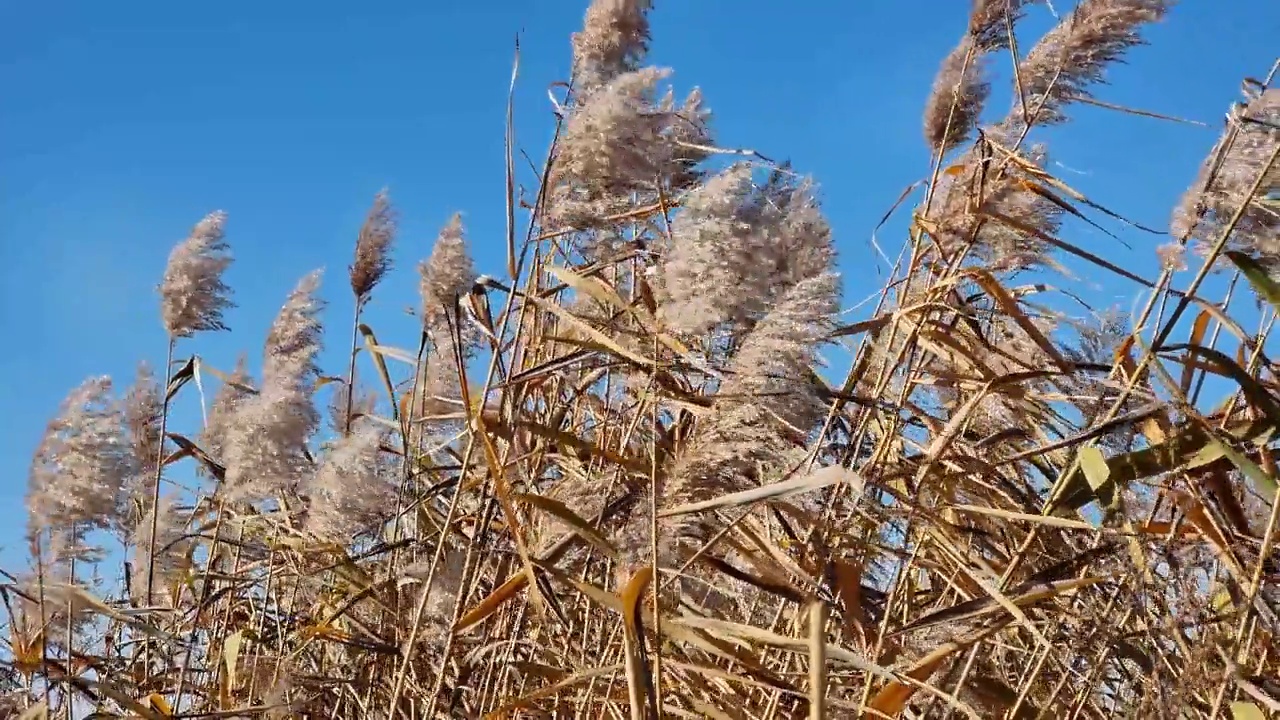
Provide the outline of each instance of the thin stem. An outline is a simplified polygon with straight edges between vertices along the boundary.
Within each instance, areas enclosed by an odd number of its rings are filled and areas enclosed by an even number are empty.
[[[151,500],[151,515],[146,588],[147,606],[153,605],[153,589],[156,561],[155,557],[161,480],[164,464],[164,450],[167,427],[168,410],[170,400],[169,385],[172,379],[172,364],[177,339],[171,336],[167,348],[165,366],[165,380],[161,389],[163,397]]]

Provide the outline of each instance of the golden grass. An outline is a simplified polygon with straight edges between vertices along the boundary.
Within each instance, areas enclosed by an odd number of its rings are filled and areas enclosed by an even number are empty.
[[[1237,222],[1273,188],[1278,143],[1235,213],[1208,239],[1189,284],[1177,288],[1170,270],[1150,281],[1070,244],[1023,206],[998,200],[1010,192],[1089,223],[1128,222],[1051,174],[1023,144],[1037,109],[1017,107],[1026,128],[979,138],[957,152],[944,127],[929,130],[939,152],[899,256],[869,319],[827,330],[824,342],[850,342],[853,363],[837,387],[806,366],[782,390],[826,403],[818,424],[782,433],[786,451],[733,468],[739,488],[711,486],[699,458],[752,451],[707,438],[742,401],[720,391],[749,372],[731,364],[740,343],[679,334],[665,324],[650,272],[686,196],[663,187],[629,211],[598,218],[628,241],[584,258],[580,233],[544,226],[545,188],[519,237],[513,163],[508,162],[507,278],[482,280],[436,315],[448,321],[399,348],[387,343],[356,312],[348,374],[316,383],[317,394],[370,374],[379,409],[368,414],[351,393],[338,400],[340,437],[359,419],[387,430],[381,453],[395,464],[396,500],[371,531],[341,543],[305,530],[304,512],[315,499],[286,489],[270,504],[237,501],[222,490],[225,469],[192,429],[165,426],[169,401],[215,379],[238,383],[193,355],[168,376],[161,426],[169,447],[158,473],[198,466],[204,480],[181,512],[182,545],[155,547],[160,513],[150,513],[149,559],[181,547],[183,571],[159,574],[153,562],[93,591],[46,572],[37,547],[35,585],[14,575],[6,585],[8,717],[621,718],[1260,718],[1280,711],[1280,570],[1273,559],[1280,508],[1273,438],[1280,429],[1280,382],[1264,349],[1280,295],[1263,262],[1234,243]],[[1034,248],[1042,266],[1064,251],[1150,290],[1133,324],[1092,358],[1039,301],[1040,287],[1013,284],[1009,248]],[[1229,304],[1199,297],[1211,268],[1226,267],[1267,304],[1259,331],[1247,332]],[[424,363],[443,363],[459,393],[452,404],[426,401]],[[360,304],[386,268],[376,246],[364,245],[371,272],[351,273]],[[1235,391],[1209,413],[1200,394],[1208,378]],[[969,41],[957,66],[967,72],[977,52]]]

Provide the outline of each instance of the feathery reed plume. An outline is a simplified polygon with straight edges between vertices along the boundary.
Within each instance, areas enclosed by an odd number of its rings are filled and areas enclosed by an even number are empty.
[[[353,387],[348,383],[344,383],[334,389],[330,396],[328,420],[329,428],[338,433],[344,433],[349,426],[357,421],[361,417],[374,414],[377,404],[377,397],[374,393],[363,387]]]
[[[681,212],[672,222],[671,241],[660,262],[658,281],[659,316],[671,327],[683,333],[699,334],[725,323],[734,323],[747,327],[796,283],[826,271],[834,260],[829,227],[817,206],[809,183],[792,184],[784,181],[782,173],[775,173],[764,187],[756,188],[752,182],[750,164],[736,164],[687,194]]]
[[[384,188],[376,195],[373,203],[359,232],[355,248],[354,262],[348,269],[352,289],[358,301],[363,301],[390,269],[392,263],[390,255],[396,232],[396,217],[387,192]]]
[[[96,549],[85,544],[87,533],[110,528],[117,521],[118,497],[127,480],[137,475],[138,467],[125,434],[125,418],[119,403],[113,398],[111,379],[104,376],[89,379],[68,395],[55,418],[49,424],[31,465],[26,505],[29,515],[28,537],[35,539],[47,531],[52,535],[50,549],[56,556],[84,561],[96,559]]]
[[[174,496],[164,493],[160,498],[154,540],[152,534],[152,524],[146,521],[137,523],[127,540],[135,568],[149,568],[154,589],[150,602],[160,599],[170,607],[178,607],[181,603],[179,595],[183,587],[182,579],[193,568],[192,555],[196,541],[188,534],[185,522],[186,515]],[[130,589],[135,600],[142,601],[146,599],[146,588],[135,582]]]
[[[575,92],[584,97],[620,75],[637,69],[647,54],[650,37],[647,14],[653,5],[649,0],[593,0],[585,13],[583,29],[572,36],[573,56],[573,71]]]
[[[123,418],[125,432],[137,471],[134,475],[126,479],[120,498],[122,505],[118,518],[122,525],[123,536],[126,540],[151,512],[156,476],[156,464],[160,454],[160,431],[163,408],[163,397],[160,385],[148,364],[140,363],[135,380],[126,392],[123,404]]]
[[[1178,272],[1185,271],[1188,267],[1186,259],[1186,247],[1175,242],[1161,244],[1156,249],[1156,254],[1162,269],[1172,272]]]
[[[1203,163],[1196,180],[1175,209],[1171,225],[1172,234],[1178,238],[1190,236],[1201,243],[1215,241],[1238,210],[1244,209],[1232,232],[1229,246],[1253,253],[1269,260],[1280,260],[1280,211],[1274,202],[1264,203],[1265,199],[1280,192],[1280,163],[1274,164],[1262,179],[1257,196],[1250,197],[1249,192],[1266,170],[1266,166],[1280,141],[1280,89],[1274,88],[1265,91],[1245,104],[1236,106],[1227,130]]]
[[[933,84],[933,90],[924,104],[924,139],[934,151],[946,152],[966,141],[978,125],[978,119],[992,89],[987,79],[987,55],[1010,46],[1009,30],[1023,15],[1025,0],[974,0],[973,12],[969,14],[969,29],[943,61]]]
[[[986,79],[986,64],[990,53],[1010,46],[1009,29],[1022,17],[1025,0],[975,0],[968,30],[960,42],[944,59],[937,74],[924,111],[924,133],[931,150],[945,152],[966,141],[976,127],[991,90],[990,84]]]
[[[1048,172],[1043,148],[1026,142],[1020,111],[954,152],[903,234],[903,261],[889,272],[872,315],[836,325],[840,297],[832,235],[812,185],[784,167],[702,168],[707,115],[696,90],[683,105],[655,91],[661,71],[643,68],[648,2],[597,1],[574,42],[574,82],[530,225],[530,262],[502,281],[476,277],[459,217],[447,224],[421,269],[425,361],[416,364],[380,331],[381,354],[357,353],[362,305],[380,285],[393,224],[384,195],[375,201],[351,266],[356,315],[348,376],[324,399],[336,405],[331,432],[320,431],[318,273],[299,282],[269,334],[260,391],[250,387],[243,361],[220,388],[196,447],[182,428],[166,436],[168,401],[220,373],[201,363],[159,383],[144,369],[120,403],[102,378],[74,392],[35,455],[28,498],[33,572],[0,581],[0,605],[10,612],[0,689],[22,694],[16,713],[205,716],[239,712],[273,718],[608,717],[626,691],[633,716],[818,717],[824,710],[802,687],[798,609],[817,596],[831,611],[821,639],[810,636],[811,687],[834,713],[893,717],[1175,717],[1196,720],[1279,709],[1280,563],[1272,558],[1279,519],[1271,439],[1277,431],[1267,320],[1235,313],[1272,291],[1251,269],[1216,303],[1201,273],[1185,291],[1126,274],[1152,291],[1140,316],[1073,317],[1066,310],[1094,301],[1053,265],[1065,211],[1104,230],[1122,216]],[[1266,81],[1245,80],[1246,96],[1176,219],[1196,241],[1217,240],[1236,219],[1231,245],[1279,263],[1275,155],[1280,96],[1266,89]],[[1167,3],[1086,0],[1023,62],[1032,101],[1049,99],[1053,118],[1136,39],[1139,21],[1162,14]],[[979,125],[986,68],[1030,0],[976,0],[966,35],[942,69],[926,114],[926,138],[947,145]],[[490,317],[488,292],[506,294],[518,318],[491,347],[491,373],[465,373],[479,344],[469,319]],[[159,495],[162,462],[169,481],[195,466],[222,479],[214,493]],[[102,581],[96,536],[118,535],[126,546],[125,582]],[[842,383],[827,376],[823,353],[842,342],[858,343]],[[373,361],[384,400],[357,398],[356,361]],[[135,564],[148,566],[146,597],[139,597]],[[1181,265],[1181,241],[1157,251]],[[1080,252],[1119,276],[1125,269]]]
[[[468,292],[476,277],[474,266],[468,249],[465,232],[460,213],[455,213],[439,233],[429,257],[419,264],[421,309],[425,329],[434,336],[448,335],[448,323],[458,298]]]
[[[1015,25],[1022,17],[1026,6],[1039,0],[973,0],[973,7],[971,11],[967,34],[974,39],[977,46],[987,52],[1010,47],[1009,27]]]
[[[225,438],[226,487],[232,499],[251,502],[269,499],[280,491],[294,488],[310,470],[306,444],[319,427],[320,419],[312,396],[318,372],[315,362],[321,343],[321,327],[317,317],[323,304],[316,296],[320,280],[320,270],[303,278],[292,292],[273,324],[267,338],[262,383],[259,393],[240,402]]]
[[[803,458],[806,438],[826,408],[806,375],[814,362],[816,347],[828,336],[838,297],[838,281],[836,275],[826,272],[802,280],[787,290],[775,307],[747,334],[730,364],[729,373],[715,396],[711,414],[700,422],[694,442],[673,469],[667,493],[673,504],[701,501],[750,487],[751,479],[759,477],[761,466],[783,471]],[[700,538],[697,527],[684,529]]]
[[[225,453],[227,440],[236,422],[236,413],[242,403],[256,395],[247,368],[247,358],[241,354],[233,371],[222,384],[209,407],[205,425],[199,437],[199,443],[203,450],[216,461],[225,465]]]
[[[990,84],[983,77],[983,58],[972,35],[966,35],[961,41],[944,59],[935,79],[933,89],[927,100],[924,115],[924,135],[931,149],[944,152],[966,141],[976,126],[991,89]]]
[[[189,337],[197,332],[228,329],[223,321],[223,311],[234,306],[229,298],[230,292],[221,277],[232,261],[224,237],[225,212],[217,211],[208,215],[196,225],[187,239],[172,249],[160,288],[163,324],[171,338]]]
[[[688,146],[708,142],[707,117],[700,94],[695,91],[678,109],[670,96],[656,97],[657,84],[670,74],[666,69],[649,67],[621,74],[571,108],[548,179],[549,189],[547,213],[542,222],[550,229],[589,229],[611,226],[614,216],[630,211],[636,204],[647,205],[657,201],[659,187],[672,194],[686,187],[697,176],[691,172],[704,153]]]
[[[1026,108],[1035,115],[1033,121],[1047,124],[1063,122],[1067,118],[1062,112],[1062,107],[1079,98],[1091,98],[1087,85],[1102,82],[1106,66],[1119,61],[1127,50],[1144,42],[1138,33],[1143,25],[1161,20],[1173,4],[1172,0],[1081,0],[1072,13],[1042,37],[1018,64]],[[1008,119],[1016,124],[1023,122],[1020,109],[1015,107]]]
[[[791,286],[772,308],[744,339],[730,366],[731,374],[717,394],[731,404],[748,403],[766,410],[802,435],[806,435],[825,411],[825,403],[814,395],[814,387],[805,373],[815,364],[817,349],[828,337],[832,328],[832,316],[838,310],[839,280],[834,273],[824,271],[803,279]]]
[[[994,161],[991,155],[1012,152],[1013,141],[997,128],[985,137],[981,159],[971,151],[964,154],[960,172],[940,176],[935,192],[937,200],[931,208],[930,219],[937,223],[931,234],[948,256],[971,247],[975,258],[995,271],[1010,271],[1051,262],[1045,242],[1034,234],[1026,231],[1028,227],[1047,236],[1055,236],[1061,225],[1063,208],[1029,187],[1023,172]],[[1021,155],[1024,164],[1042,169],[1047,163],[1047,153],[1043,145],[1034,145]]]
[[[368,421],[357,423],[351,434],[339,437],[325,454],[302,490],[308,499],[305,530],[324,540],[346,542],[380,518],[387,516],[395,505],[396,477],[382,457],[380,446],[388,434],[379,426]]]

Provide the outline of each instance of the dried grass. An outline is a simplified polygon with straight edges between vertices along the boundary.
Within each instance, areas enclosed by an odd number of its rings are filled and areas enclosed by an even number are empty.
[[[1273,277],[1279,142],[1265,81],[1241,108],[1177,216],[1181,237],[1158,250],[1164,266],[1133,326],[1114,316],[1074,319],[1041,303],[1044,286],[1013,285],[1014,271],[1034,266],[1051,273],[1061,252],[1094,258],[1056,237],[1065,217],[1121,220],[1052,175],[1027,135],[1064,114],[1167,7],[1156,0],[1086,0],[1019,62],[1020,102],[1007,119],[979,130],[986,54],[1016,50],[1007,33],[1025,10],[1022,2],[976,1],[969,29],[942,69],[925,117],[934,178],[872,316],[841,326],[831,234],[810,184],[756,159],[716,172],[700,94],[679,107],[657,95],[662,72],[645,66],[648,2],[595,0],[574,43],[576,80],[523,244],[510,225],[508,265],[515,277],[476,278],[458,215],[421,265],[423,334],[404,348],[383,343],[360,311],[388,267],[395,217],[380,193],[355,246],[351,363],[340,379],[315,367],[322,334],[317,274],[303,279],[272,325],[260,382],[181,357],[161,384],[145,372],[120,400],[103,377],[71,394],[33,461],[28,503],[32,567],[2,585],[8,616],[0,717],[629,718],[1176,718],[1261,717],[1280,708],[1280,569],[1275,561],[1280,381],[1263,351],[1280,292]],[[224,327],[226,249],[218,212],[176,250],[163,284],[163,314],[172,342]],[[1258,333],[1196,297],[1213,266],[1235,270],[1267,307]],[[168,428],[170,400],[198,386],[221,381],[202,428]],[[853,366],[837,387],[818,373],[820,356],[834,342],[853,343]],[[1199,392],[1207,379],[1235,388],[1226,404],[1202,413]],[[1173,288],[1189,235],[1200,250],[1189,286]],[[184,473],[196,478],[189,492],[162,495],[158,479]],[[316,394],[337,382],[326,433]]]

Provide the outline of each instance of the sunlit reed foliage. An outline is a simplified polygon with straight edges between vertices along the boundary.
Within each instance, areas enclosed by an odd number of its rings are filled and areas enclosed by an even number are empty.
[[[1280,91],[1252,79],[1163,236],[1126,218],[1124,197],[1088,198],[1051,172],[1042,128],[1063,125],[1172,4],[1158,0],[1080,0],[1039,40],[1017,31],[1043,3],[978,0],[923,109],[930,153],[914,212],[893,215],[904,241],[875,304],[848,315],[835,250],[853,264],[890,261],[831,229],[817,182],[753,152],[718,148],[701,92],[676,103],[668,70],[648,65],[650,2],[594,0],[572,40],[572,76],[554,105],[557,130],[536,194],[507,198],[528,225],[483,248],[496,267],[478,268],[460,213],[451,215],[419,266],[418,333],[387,338],[362,314],[390,269],[397,214],[382,191],[358,231],[349,277],[357,308],[350,327],[325,314],[319,272],[302,277],[274,318],[259,362],[218,370],[177,339],[224,328],[230,255],[221,212],[207,216],[173,252],[160,289],[171,360],[162,383],[144,366],[128,391],[94,377],[72,392],[49,425],[32,463],[26,504],[31,562],[2,585],[7,618],[0,717],[614,718],[1253,718],[1280,711],[1280,565],[1275,561],[1280,383],[1266,349],[1280,293],[1276,278],[1280,224]],[[1083,222],[1147,242],[1155,278],[1072,244],[1072,228]],[[1132,313],[1083,307],[1063,260],[1092,263],[1108,286],[1147,297]],[[988,116],[997,62],[1015,69],[1008,113]],[[350,334],[349,365],[320,367],[325,330]],[[1231,275],[1232,297],[1208,299],[1210,271]],[[198,401],[194,426],[172,410]],[[1111,110],[1114,123],[1158,121]]]

